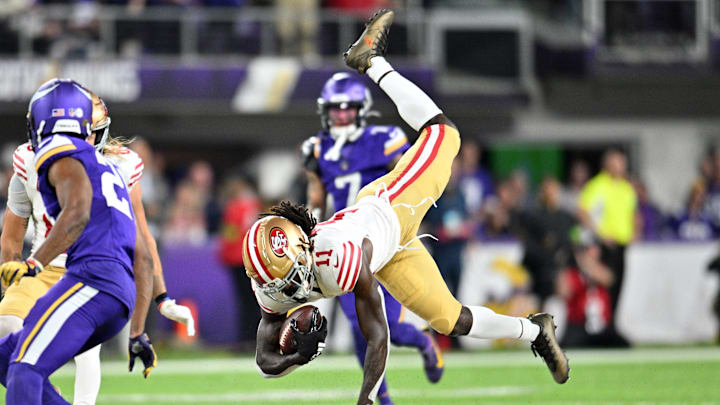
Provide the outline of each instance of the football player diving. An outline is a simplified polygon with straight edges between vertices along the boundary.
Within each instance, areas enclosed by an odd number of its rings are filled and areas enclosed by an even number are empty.
[[[404,152],[410,147],[402,129],[396,126],[366,125],[367,118],[371,115],[372,99],[369,89],[356,77],[348,73],[335,73],[325,84],[318,99],[318,112],[321,118],[322,131],[304,142],[302,150],[308,182],[308,207],[317,219],[326,219],[325,214],[344,209],[355,202],[360,188],[392,170]],[[420,331],[412,323],[402,322],[404,311],[402,305],[382,287],[391,342],[396,345],[414,347],[422,354],[427,379],[434,383],[440,380],[443,372],[443,360],[433,337]],[[341,308],[351,325],[355,352],[362,366],[366,357],[367,343],[358,323],[353,292],[338,296]],[[384,378],[377,395],[381,404],[392,404]]]
[[[384,375],[388,353],[389,336],[383,295],[377,280],[403,305],[427,321],[439,333],[454,336],[468,336],[483,339],[512,338],[530,342],[533,353],[542,357],[556,382],[565,383],[569,377],[569,363],[556,338],[552,316],[544,313],[523,318],[500,315],[485,307],[461,305],[450,293],[433,259],[419,240],[417,233],[422,217],[443,192],[450,175],[452,162],[460,147],[460,134],[454,125],[422,90],[395,71],[384,57],[394,13],[389,10],[382,10],[371,18],[361,36],[344,55],[348,66],[368,75],[394,102],[400,115],[408,125],[419,132],[419,138],[402,157],[393,170],[362,188],[354,204],[338,212],[329,220],[318,224],[305,208],[286,202],[274,207],[251,227],[244,239],[244,262],[263,312],[257,335],[256,363],[263,376],[270,377],[282,376],[315,358],[322,352],[327,331],[326,321],[306,333],[294,331],[297,353],[280,355],[278,334],[288,310],[302,303],[353,292],[359,324],[368,345],[364,366],[364,375],[357,404],[373,404]]]

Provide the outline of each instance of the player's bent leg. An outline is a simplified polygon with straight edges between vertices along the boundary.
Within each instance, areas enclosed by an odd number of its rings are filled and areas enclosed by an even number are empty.
[[[30,379],[30,385],[25,384],[23,390],[29,390],[33,392],[43,392],[42,386],[49,375],[78,353],[98,344],[111,336],[104,330],[110,326],[116,334],[128,318],[128,309],[117,299],[90,286],[86,285],[71,275],[67,275],[38,300],[36,304],[27,316],[23,330],[18,333],[18,341],[10,359],[12,369],[17,363],[26,366],[17,370],[25,370],[29,367],[31,371],[40,375],[43,379],[39,384],[35,378]],[[21,388],[8,384],[8,396],[16,395],[14,390]],[[21,402],[25,404],[33,405],[41,402]]]
[[[100,349],[102,345],[98,345],[74,357],[76,365],[73,405],[94,405],[98,395],[101,383]]]
[[[448,334],[452,331],[459,316],[462,306],[452,295],[446,285],[433,259],[419,240],[415,240],[404,250],[396,254],[386,266],[374,275],[383,285],[399,302],[422,318],[429,322],[432,328],[443,334]]]
[[[12,363],[9,369],[6,402],[8,405],[31,404],[56,405],[69,405],[70,403],[64,400],[48,380],[37,368],[25,363]]]

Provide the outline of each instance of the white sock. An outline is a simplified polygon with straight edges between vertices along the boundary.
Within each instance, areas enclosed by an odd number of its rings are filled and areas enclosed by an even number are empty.
[[[395,104],[400,115],[406,123],[416,131],[420,130],[423,124],[427,123],[429,120],[442,112],[439,108],[428,95],[413,83],[405,78],[393,69],[391,65],[386,61],[384,57],[376,56],[370,60],[371,67],[367,69],[368,76],[383,89]]]
[[[473,324],[467,336],[484,339],[511,338],[529,342],[533,342],[540,332],[539,326],[532,323],[529,319],[525,318],[507,316],[498,314],[486,307],[476,306],[466,306],[471,311],[473,318]]]
[[[101,383],[100,352],[101,345],[98,345],[76,356],[75,355],[76,371],[73,405],[94,405],[98,395]]]

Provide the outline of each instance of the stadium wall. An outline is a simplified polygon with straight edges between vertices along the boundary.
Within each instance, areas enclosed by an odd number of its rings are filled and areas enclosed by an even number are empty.
[[[693,244],[679,243],[642,243],[633,245],[628,249],[626,277],[617,316],[619,328],[633,344],[683,344],[712,341],[717,330],[717,323],[711,312],[712,301],[720,284],[717,278],[706,271],[707,264],[719,253],[716,243]],[[200,246],[178,245],[164,247],[162,256],[168,287],[176,299],[192,301],[197,308],[200,338],[207,344],[230,344],[234,342],[238,315],[230,271],[219,262],[216,242]],[[517,292],[504,271],[498,270],[519,262],[522,255],[521,245],[514,242],[502,243],[476,243],[469,246],[465,254],[465,269],[462,275],[458,296],[463,303],[481,305],[490,300],[502,300]],[[331,333],[330,346],[335,350],[350,349],[350,336],[345,329]],[[463,347],[472,348],[488,346],[476,340],[462,341]],[[328,319],[332,319],[332,303],[326,303],[321,306]],[[341,317],[337,315],[334,329],[341,329],[345,323],[340,322]],[[161,322],[163,328],[171,328],[170,322]]]

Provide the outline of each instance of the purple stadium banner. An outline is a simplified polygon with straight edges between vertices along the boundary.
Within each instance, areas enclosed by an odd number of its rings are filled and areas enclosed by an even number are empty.
[[[213,344],[230,344],[235,343],[237,335],[238,309],[230,270],[219,261],[218,244],[214,241],[201,245],[166,245],[162,250],[162,260],[167,289],[172,298],[178,300],[188,300],[192,302],[197,310],[196,316],[198,336],[204,343]],[[171,327],[170,321],[162,323],[163,327]]]
[[[261,103],[250,108],[273,110],[284,107],[289,102],[315,100],[323,83],[336,71],[342,71],[341,66],[328,66],[316,68],[306,68],[296,60],[284,58],[259,58],[243,64],[213,64],[209,63],[183,64],[158,63],[134,60],[68,62],[58,65],[46,60],[30,60],[0,59],[0,102],[26,102],[37,87],[51,77],[69,77],[79,81],[112,103],[128,103],[164,100],[226,100],[230,103],[242,98],[242,92],[249,92],[248,97],[266,98],[280,102],[275,106]],[[400,66],[398,70],[431,94],[434,92],[432,69]]]

